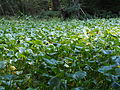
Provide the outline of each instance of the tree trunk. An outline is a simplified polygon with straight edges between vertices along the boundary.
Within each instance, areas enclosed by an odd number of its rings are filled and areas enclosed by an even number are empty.
[[[53,7],[52,7],[54,11],[58,11],[60,7],[60,1],[58,0],[52,0]]]

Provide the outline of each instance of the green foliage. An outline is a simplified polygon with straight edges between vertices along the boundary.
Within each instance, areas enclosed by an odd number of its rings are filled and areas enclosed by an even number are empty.
[[[44,18],[48,19],[51,18],[55,18],[56,17],[57,18],[61,16],[61,15],[60,11],[43,11],[38,15],[36,16],[40,18],[41,18],[45,19]]]
[[[0,19],[0,90],[29,90],[49,90],[47,89],[54,90],[109,90],[120,89],[120,80],[119,82],[120,74],[120,46],[119,48],[120,42],[120,18],[108,19],[94,19],[81,21],[77,20],[61,21],[56,19],[44,20],[35,20],[30,17],[26,17],[25,19],[14,19],[8,20],[4,18]]]

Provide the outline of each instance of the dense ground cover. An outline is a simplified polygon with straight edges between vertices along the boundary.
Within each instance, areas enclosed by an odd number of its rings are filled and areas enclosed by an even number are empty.
[[[114,19],[95,19],[79,21],[78,20],[62,21],[56,19],[48,21],[44,20],[20,19],[8,20],[2,18],[0,21],[0,90],[45,90],[85,90],[109,90],[120,89],[120,18]]]

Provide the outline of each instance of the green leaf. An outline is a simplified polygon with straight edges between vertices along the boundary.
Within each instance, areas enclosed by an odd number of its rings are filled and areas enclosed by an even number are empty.
[[[11,74],[10,75],[6,75],[5,74],[4,79],[9,80],[11,80],[16,76]]]
[[[7,56],[11,56],[10,57],[14,56],[14,51],[9,51],[7,54]]]
[[[0,69],[2,69],[6,67],[7,61],[0,61]]]
[[[44,61],[49,64],[54,65],[56,65],[58,62],[54,59],[50,59],[44,58]]]
[[[56,77],[52,77],[48,82],[49,85],[52,86],[58,86],[60,83],[60,79]]]
[[[102,66],[102,67],[98,69],[98,72],[104,73],[112,69],[114,67],[112,66]]]
[[[81,87],[77,87],[72,89],[70,90],[83,90],[83,88]]]
[[[120,65],[120,56],[113,56],[112,59],[113,61],[119,65]]]
[[[38,90],[34,88],[33,88],[29,88],[26,90]]]
[[[35,44],[43,45],[43,42],[40,40],[33,40],[32,42]]]
[[[52,76],[46,73],[43,73],[42,76],[47,77],[52,77]]]
[[[25,52],[25,48],[24,47],[20,47],[18,48],[20,53],[21,53]]]
[[[1,86],[0,85],[0,90],[5,90],[5,87]]]
[[[73,78],[77,80],[80,80],[86,77],[84,76],[87,76],[87,73],[84,71],[78,71],[77,73],[76,71],[74,75],[73,73]]]
[[[83,47],[78,46],[74,46],[78,49],[82,49]]]
[[[120,84],[116,82],[113,82],[112,85],[112,87],[117,89],[118,90],[120,89]]]
[[[103,50],[101,51],[105,54],[109,54],[113,53],[114,50]]]
[[[120,68],[116,68],[115,71],[119,76],[120,74]]]

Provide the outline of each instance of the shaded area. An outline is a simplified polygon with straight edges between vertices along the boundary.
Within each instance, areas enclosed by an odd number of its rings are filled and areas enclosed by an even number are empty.
[[[20,15],[28,15],[37,16],[41,18],[61,17],[65,19],[68,18],[76,18],[80,19],[85,18],[96,17],[106,17],[110,16],[114,17],[115,16],[119,16],[120,14],[120,0],[0,0],[0,15],[13,15],[11,16]]]

